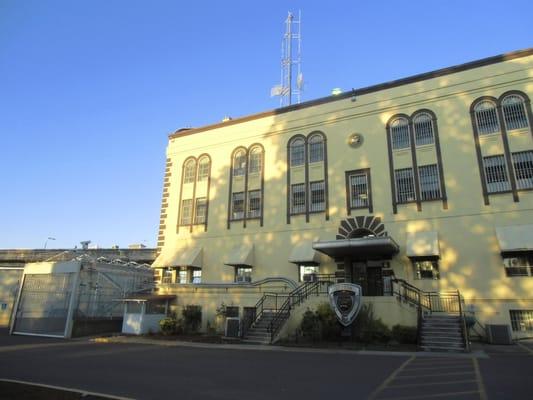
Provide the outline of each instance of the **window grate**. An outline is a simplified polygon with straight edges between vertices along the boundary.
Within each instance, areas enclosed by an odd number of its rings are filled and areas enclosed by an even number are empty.
[[[208,179],[210,166],[209,160],[207,158],[203,158],[203,159],[199,161],[198,171],[198,175],[197,180],[200,181],[205,181]]]
[[[363,174],[355,174],[349,176],[350,192],[350,208],[364,208],[368,207],[368,185],[367,176],[364,172]]]
[[[239,220],[244,218],[244,192],[239,192],[237,193],[233,193],[232,198],[232,220]]]
[[[195,217],[195,224],[204,224],[206,220],[207,202],[206,198],[204,197],[202,198],[197,198],[196,200]]]
[[[520,152],[512,153],[513,164],[516,178],[517,184],[518,189],[533,189],[533,151],[526,151]]]
[[[507,130],[511,130],[523,128],[527,128],[528,124],[525,108],[524,101],[521,96],[515,95],[510,95],[505,97],[502,101],[502,109]]]
[[[305,145],[303,139],[297,139],[292,141],[290,145],[290,166],[292,167],[302,165],[305,163]]]
[[[247,217],[250,218],[259,218],[261,215],[261,191],[259,190],[248,191],[248,210]]]
[[[240,151],[235,154],[233,162],[233,176],[243,176],[245,175],[246,167],[246,156],[244,151]]]
[[[415,142],[417,146],[430,144],[434,143],[434,139],[433,124],[431,116],[426,113],[423,113],[416,116],[414,120]]]
[[[482,101],[475,106],[474,111],[476,123],[478,130],[479,135],[489,134],[497,132],[500,130],[495,104],[491,101],[486,100]]]
[[[324,145],[322,137],[319,135],[315,135],[310,138],[309,143],[309,162],[311,163],[316,162],[320,162],[324,160]]]
[[[291,214],[297,214],[306,212],[305,197],[305,184],[295,184],[291,186]]]
[[[397,192],[396,195],[398,203],[405,203],[415,201],[414,181],[413,172],[412,168],[406,168],[402,169],[395,170],[395,174],[396,188]]]
[[[190,160],[185,166],[184,171],[184,183],[191,183],[195,181],[196,168],[196,164],[194,160]]]
[[[420,190],[421,200],[426,201],[432,200],[436,200],[441,198],[440,184],[439,179],[437,164],[431,164],[433,165],[420,166],[418,170],[419,172],[420,186]]]
[[[488,193],[495,193],[509,191],[510,189],[510,185],[506,168],[505,163],[504,155],[497,155],[495,156],[491,156],[483,157],[483,161],[487,186]]]
[[[310,182],[310,212],[319,212],[325,210],[325,185],[324,181],[320,181],[316,182]]]
[[[510,310],[510,316],[512,328],[513,331],[533,331],[533,310]]]
[[[191,199],[185,199],[187,200],[182,200],[181,215],[181,220],[180,224],[183,225],[190,225],[192,221],[192,212],[193,200]]]
[[[410,145],[409,132],[409,128],[408,121],[404,118],[398,118],[393,121],[390,125],[390,131],[392,143],[392,149],[399,149],[408,148]]]
[[[261,151],[257,148],[253,148],[250,153],[249,168],[249,173],[251,174],[255,174],[260,173],[262,165],[262,156]]]

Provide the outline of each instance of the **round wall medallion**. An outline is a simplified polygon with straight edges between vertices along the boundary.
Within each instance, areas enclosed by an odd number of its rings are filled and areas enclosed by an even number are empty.
[[[352,147],[352,148],[356,148],[362,145],[364,140],[363,139],[363,135],[359,133],[354,133],[348,136],[348,145]]]

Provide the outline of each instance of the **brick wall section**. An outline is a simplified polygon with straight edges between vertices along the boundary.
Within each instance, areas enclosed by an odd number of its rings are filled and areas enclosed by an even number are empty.
[[[167,212],[169,192],[170,182],[172,168],[172,163],[170,158],[167,158],[163,185],[162,203],[161,207],[159,228],[157,242],[157,253],[159,254],[163,246],[165,241],[164,230],[166,226]]]

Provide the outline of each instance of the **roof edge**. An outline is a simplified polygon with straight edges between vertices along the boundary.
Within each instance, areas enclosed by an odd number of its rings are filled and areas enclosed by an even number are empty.
[[[225,127],[269,116],[281,114],[331,102],[346,99],[355,96],[362,95],[389,89],[404,85],[431,79],[467,70],[486,66],[533,55],[533,48],[527,48],[465,63],[439,69],[394,80],[349,91],[338,95],[332,95],[312,100],[297,104],[232,119],[228,121],[211,124],[196,128],[179,129],[168,136],[172,139],[218,128]]]

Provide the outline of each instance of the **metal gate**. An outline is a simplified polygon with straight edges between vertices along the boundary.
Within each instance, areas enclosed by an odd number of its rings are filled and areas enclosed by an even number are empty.
[[[24,334],[32,334],[64,337],[65,333],[72,291],[73,283],[77,273],[55,273],[53,274],[25,274],[16,312],[13,333]]]

